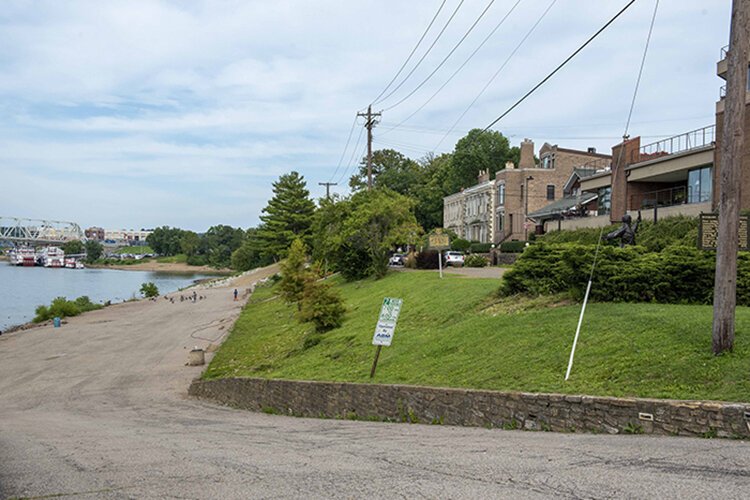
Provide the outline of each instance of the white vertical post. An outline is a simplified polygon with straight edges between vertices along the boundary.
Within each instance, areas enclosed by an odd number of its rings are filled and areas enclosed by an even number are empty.
[[[442,263],[442,251],[438,251],[439,257],[439,275],[441,279],[443,278]]]
[[[588,298],[592,283],[591,278],[588,282],[586,291],[581,311],[573,344],[570,355],[569,362],[567,370],[565,377],[565,381],[567,381],[569,377],[571,371],[574,358],[575,351],[581,327]]]

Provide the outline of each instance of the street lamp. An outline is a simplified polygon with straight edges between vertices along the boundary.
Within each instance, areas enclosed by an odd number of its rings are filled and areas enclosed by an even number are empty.
[[[528,191],[528,182],[534,178],[530,175],[525,178],[524,183],[524,189],[525,205],[524,220],[523,222],[524,226],[524,240],[528,242],[528,230],[527,226],[528,210],[528,200],[529,196]]]

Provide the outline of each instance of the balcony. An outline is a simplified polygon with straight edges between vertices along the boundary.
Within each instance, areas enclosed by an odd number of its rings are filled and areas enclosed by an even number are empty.
[[[635,210],[650,209],[656,207],[666,207],[684,204],[688,202],[688,187],[683,185],[675,187],[664,189],[638,194],[631,195],[630,200],[630,210]]]
[[[717,75],[722,79],[726,80],[727,68],[727,58],[728,50],[729,46],[728,45],[721,48],[720,53],[720,59],[717,63]]]
[[[642,146],[638,152],[638,158],[634,160],[639,163],[662,157],[704,148],[713,146],[715,141],[715,125],[709,125],[709,126],[698,129]]]

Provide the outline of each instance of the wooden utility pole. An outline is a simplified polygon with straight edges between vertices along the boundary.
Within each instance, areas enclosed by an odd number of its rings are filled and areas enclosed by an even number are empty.
[[[372,128],[377,122],[376,118],[380,117],[382,113],[372,113],[371,105],[367,108],[367,113],[357,113],[358,116],[361,116],[366,118],[365,126],[368,132],[367,141],[367,156],[368,190],[372,190]]]
[[[714,313],[712,335],[713,352],[717,355],[732,350],[735,331],[735,320],[737,263],[740,202],[740,184],[742,155],[744,139],[744,122],[748,68],[748,56],[750,44],[750,33],[747,28],[750,21],[750,0],[733,0],[729,50],[727,54],[727,80],[720,159],[719,221],[713,308]]]
[[[330,199],[330,194],[329,190],[330,186],[336,186],[337,184],[338,183],[326,182],[319,182],[318,184],[326,187],[326,197],[329,201]]]

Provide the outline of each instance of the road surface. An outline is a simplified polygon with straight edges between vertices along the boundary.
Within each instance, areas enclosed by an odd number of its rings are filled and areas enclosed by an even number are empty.
[[[305,419],[245,412],[187,398],[186,392],[191,379],[199,375],[200,368],[184,366],[191,348],[219,340],[239,312],[242,303],[232,301],[232,287],[200,291],[206,298],[196,302],[144,301],[115,306],[75,318],[61,328],[44,327],[0,337],[0,498],[30,497],[81,498],[310,498],[327,497],[364,498],[586,498],[619,497],[747,498],[750,487],[750,444],[740,441],[658,437],[563,434],[438,426]]]

